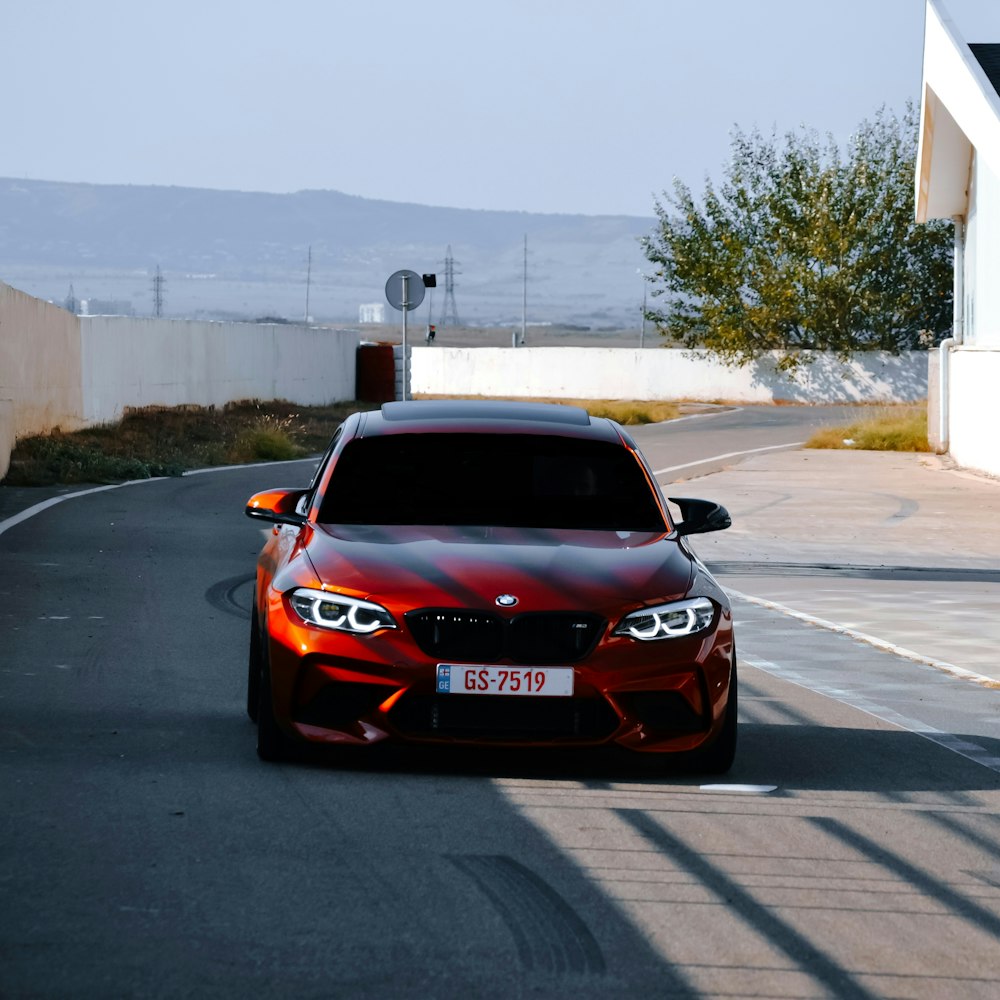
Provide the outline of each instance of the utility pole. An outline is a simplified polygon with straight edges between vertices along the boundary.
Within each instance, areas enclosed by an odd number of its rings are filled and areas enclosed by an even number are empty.
[[[312,251],[310,245],[308,249],[307,270],[305,309],[304,321],[307,325],[310,321],[309,305],[311,276],[311,271]]]
[[[520,342],[521,346],[525,346],[526,326],[526,304],[527,282],[527,236],[525,233],[524,240],[523,265],[522,300],[522,314]]]
[[[164,302],[163,289],[165,284],[165,280],[161,271],[160,265],[157,265],[156,271],[153,280],[153,294],[154,316],[158,318],[162,317]]]

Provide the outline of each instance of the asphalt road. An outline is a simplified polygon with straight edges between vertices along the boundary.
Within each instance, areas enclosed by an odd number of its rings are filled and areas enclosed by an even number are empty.
[[[814,431],[824,426],[848,423],[858,418],[858,408],[846,406],[825,405],[810,407],[788,406],[720,406],[715,411],[701,412],[664,424],[643,425],[629,429],[651,464],[661,483],[676,482],[718,471],[744,457],[765,452],[801,447]]]
[[[250,492],[307,480],[309,463],[223,471],[93,493],[58,504],[0,534],[0,791],[0,997],[607,997],[628,990],[649,997],[997,997],[1000,947],[1000,691],[982,690],[750,603],[736,603],[741,664],[741,747],[727,781],[705,786],[689,775],[644,770],[612,757],[390,752],[277,765],[258,763],[244,705],[250,578],[262,535],[241,513]],[[702,458],[801,441],[820,411],[771,407],[642,430],[638,434],[655,468],[706,471]]]

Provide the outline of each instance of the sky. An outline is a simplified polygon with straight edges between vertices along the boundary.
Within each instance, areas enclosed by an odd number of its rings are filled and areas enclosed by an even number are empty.
[[[859,123],[883,106],[900,113],[907,100],[919,101],[925,0],[451,0],[173,0],[160,4],[120,0],[0,0],[2,125],[0,129],[0,177],[108,184],[160,185],[274,192],[327,188],[367,198],[474,209],[649,216],[675,176],[696,190],[727,161],[732,127],[782,133],[806,125],[844,142]],[[1000,0],[942,0],[966,41],[1000,41]]]

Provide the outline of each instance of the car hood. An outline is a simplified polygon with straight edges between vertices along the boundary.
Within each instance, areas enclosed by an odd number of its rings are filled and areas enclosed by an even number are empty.
[[[624,607],[677,598],[687,593],[693,573],[692,560],[673,537],[649,533],[509,528],[381,526],[318,526],[307,544],[307,552],[320,580],[326,585],[403,610],[422,607],[458,607],[495,608],[499,595],[513,595],[518,601],[509,613],[537,610],[590,610],[612,614]]]

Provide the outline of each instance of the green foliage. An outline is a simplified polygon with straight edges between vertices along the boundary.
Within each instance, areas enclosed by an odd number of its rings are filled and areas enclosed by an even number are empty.
[[[910,104],[901,120],[884,110],[861,124],[843,155],[831,137],[823,141],[811,130],[788,133],[783,140],[735,130],[722,185],[707,182],[701,205],[680,180],[656,207],[658,226],[643,242],[644,253],[653,266],[653,296],[664,296],[664,304],[646,313],[664,335],[688,347],[706,347],[731,366],[745,366],[769,351],[781,352],[780,369],[795,369],[804,350],[831,351],[846,360],[855,351],[882,350],[893,352],[930,346],[946,335],[952,319],[951,223],[916,224],[913,220],[913,183],[918,115]]]

